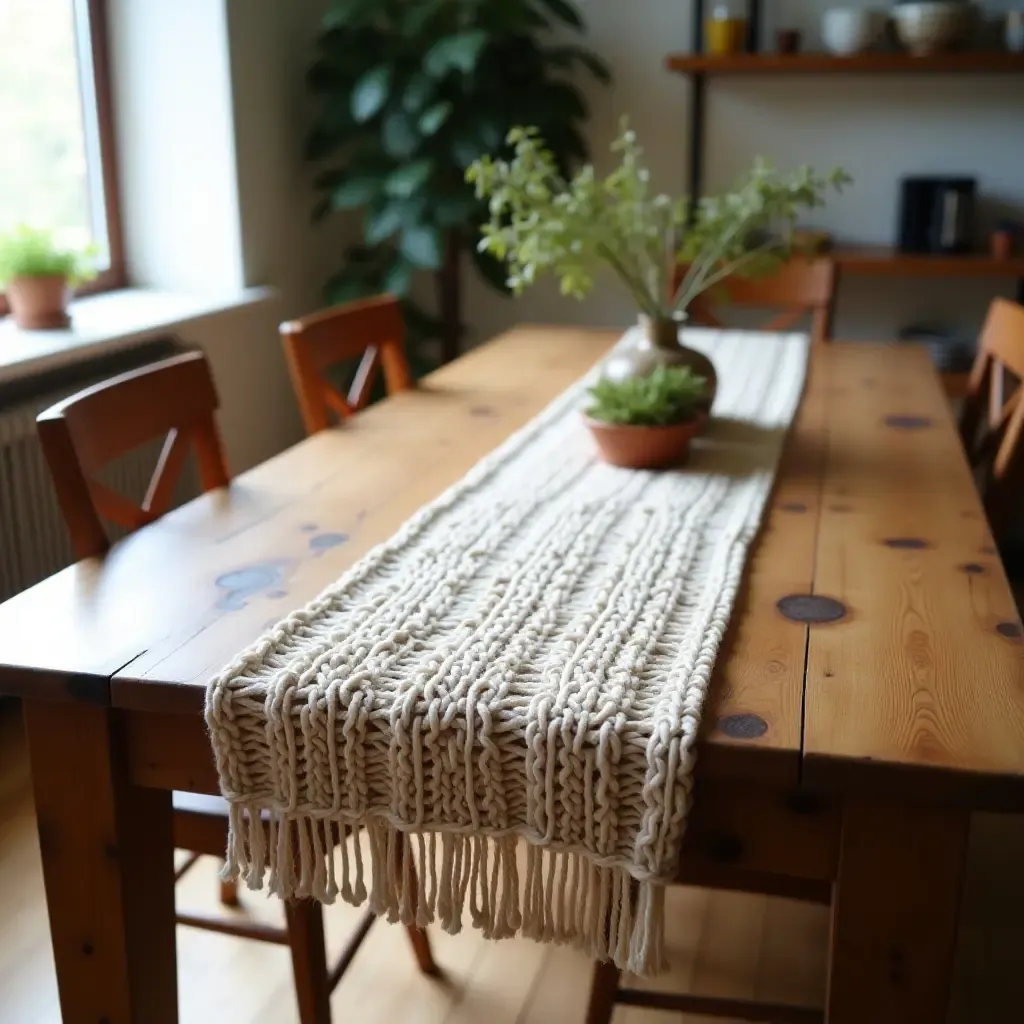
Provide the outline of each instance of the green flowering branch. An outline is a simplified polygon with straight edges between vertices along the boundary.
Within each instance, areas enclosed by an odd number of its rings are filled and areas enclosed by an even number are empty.
[[[701,200],[691,218],[691,201],[652,193],[635,134],[625,124],[611,151],[619,155],[619,165],[602,180],[588,164],[569,181],[561,176],[554,158],[535,128],[516,128],[507,135],[515,154],[509,161],[483,156],[465,172],[479,199],[488,199],[489,221],[483,225],[480,249],[506,263],[509,286],[517,295],[546,272],[559,277],[561,294],[582,299],[592,291],[599,266],[609,266],[631,294],[639,310],[653,317],[670,318],[687,309],[695,298],[734,274],[751,275],[768,272],[793,253],[792,233],[801,211],[823,206],[828,192],[840,190],[852,180],[841,168],[822,176],[806,166],[785,177],[760,158],[734,191]],[[687,262],[688,270],[673,293],[670,287],[676,263]]]

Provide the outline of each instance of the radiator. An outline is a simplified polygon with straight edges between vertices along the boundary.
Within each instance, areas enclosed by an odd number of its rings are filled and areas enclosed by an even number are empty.
[[[181,349],[173,343],[160,340],[115,361],[87,364],[70,377],[67,373],[48,379],[28,392],[23,384],[18,392],[0,399],[0,602],[69,565],[74,560],[66,528],[36,432],[35,418],[43,409],[91,384]],[[97,478],[134,501],[141,502],[162,446],[162,437],[133,450],[98,473]],[[194,496],[198,490],[194,468],[190,466],[180,478],[175,496],[175,504]],[[110,537],[117,539],[125,531],[106,523]]]

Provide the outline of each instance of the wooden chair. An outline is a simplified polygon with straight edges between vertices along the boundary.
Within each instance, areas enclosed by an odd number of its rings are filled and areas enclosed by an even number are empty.
[[[749,279],[738,276],[729,277],[721,284],[728,297],[722,301],[738,307],[778,309],[778,313],[759,329],[772,331],[788,330],[805,316],[810,316],[812,342],[827,342],[831,337],[836,285],[835,263],[824,256],[811,260],[794,258],[770,275]],[[689,311],[693,322],[702,326],[723,327],[722,323],[714,313],[714,299],[702,294],[692,303]],[[679,286],[687,270],[686,265],[679,265],[674,276],[673,291]]]
[[[37,429],[76,554],[81,558],[103,555],[111,545],[102,521],[106,518],[132,530],[155,520],[169,508],[175,482],[184,467],[190,443],[195,449],[203,491],[227,486],[230,478],[215,420],[218,398],[208,363],[202,352],[189,352],[135,370],[83,390],[38,415]],[[374,922],[374,916],[368,912],[333,968],[326,964],[322,908],[312,900],[285,901],[286,927],[276,929],[255,922],[178,913],[178,923],[243,937],[290,946],[301,1024],[330,1024],[329,996]],[[180,878],[203,854],[222,858],[227,845],[228,807],[222,798],[175,792],[174,797],[174,846],[191,853],[175,874]],[[105,464],[166,432],[166,440],[141,507],[91,477]],[[425,931],[409,925],[408,931],[417,963],[425,973],[437,973]],[[221,902],[232,907],[238,904],[235,883],[221,883]]]
[[[979,350],[969,378],[960,424],[961,439],[976,474],[993,535],[998,539],[1005,530],[1014,511],[1014,503],[1021,495],[1021,436],[1024,425],[1024,402],[1021,385],[1024,380],[1024,307],[1003,299],[995,299],[991,305],[979,341]]]
[[[325,310],[281,325],[280,331],[290,372],[307,433],[312,434],[331,426],[333,415],[342,421],[365,406],[378,371],[382,366],[388,394],[410,389],[414,383],[404,352],[405,328],[398,300],[391,296],[382,296]],[[347,396],[324,379],[324,371],[337,362],[362,356]]]
[[[47,409],[37,417],[37,430],[77,558],[86,558],[104,554],[111,544],[102,519],[133,530],[157,519],[168,510],[176,483],[186,461],[190,444],[194,447],[203,491],[228,485],[229,476],[214,415],[219,402],[207,362],[202,352],[188,352],[126,373],[88,388]],[[138,506],[91,476],[106,464],[162,434],[167,436],[142,505]]]

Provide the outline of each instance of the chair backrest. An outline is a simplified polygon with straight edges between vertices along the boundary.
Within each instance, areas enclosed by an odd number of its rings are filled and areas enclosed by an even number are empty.
[[[412,377],[404,352],[405,329],[399,302],[392,296],[382,296],[325,310],[281,325],[280,330],[287,361],[307,433],[311,435],[332,425],[332,414],[342,421],[365,406],[378,371],[382,367],[388,394],[412,388]],[[347,395],[341,393],[325,377],[325,370],[338,362],[362,356]]]
[[[1024,380],[1024,307],[1003,299],[992,301],[979,341],[978,354],[972,369],[961,416],[960,435],[969,459],[979,476],[979,485],[993,533],[998,536],[1005,526],[1022,481],[1021,434],[1024,427],[1024,397],[1021,385]]]
[[[195,451],[203,491],[228,485],[229,475],[215,418],[218,398],[208,363],[202,352],[189,352],[139,368],[85,389],[42,412],[37,418],[37,430],[77,557],[84,558],[104,553],[111,546],[103,518],[132,531],[160,517],[168,509],[191,443]],[[167,435],[141,507],[91,476],[118,457],[162,435]]]
[[[726,279],[720,286],[727,296],[723,302],[740,307],[774,309],[779,311],[760,328],[772,331],[788,330],[806,315],[811,317],[811,337],[814,342],[827,342],[831,335],[836,285],[835,263],[826,257],[811,259],[796,257],[768,275],[750,278],[735,275]],[[723,327],[713,310],[717,302],[713,296],[701,295],[691,305],[689,312],[693,322],[704,326]],[[677,288],[688,268],[684,265],[676,268],[673,290]]]

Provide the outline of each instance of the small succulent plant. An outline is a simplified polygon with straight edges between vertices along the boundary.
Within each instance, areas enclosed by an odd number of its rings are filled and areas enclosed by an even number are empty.
[[[586,415],[592,419],[609,424],[633,426],[666,426],[690,421],[698,415],[707,392],[707,381],[687,367],[671,367],[661,366],[647,376],[616,381],[602,378],[588,391],[593,403],[586,409]]]

